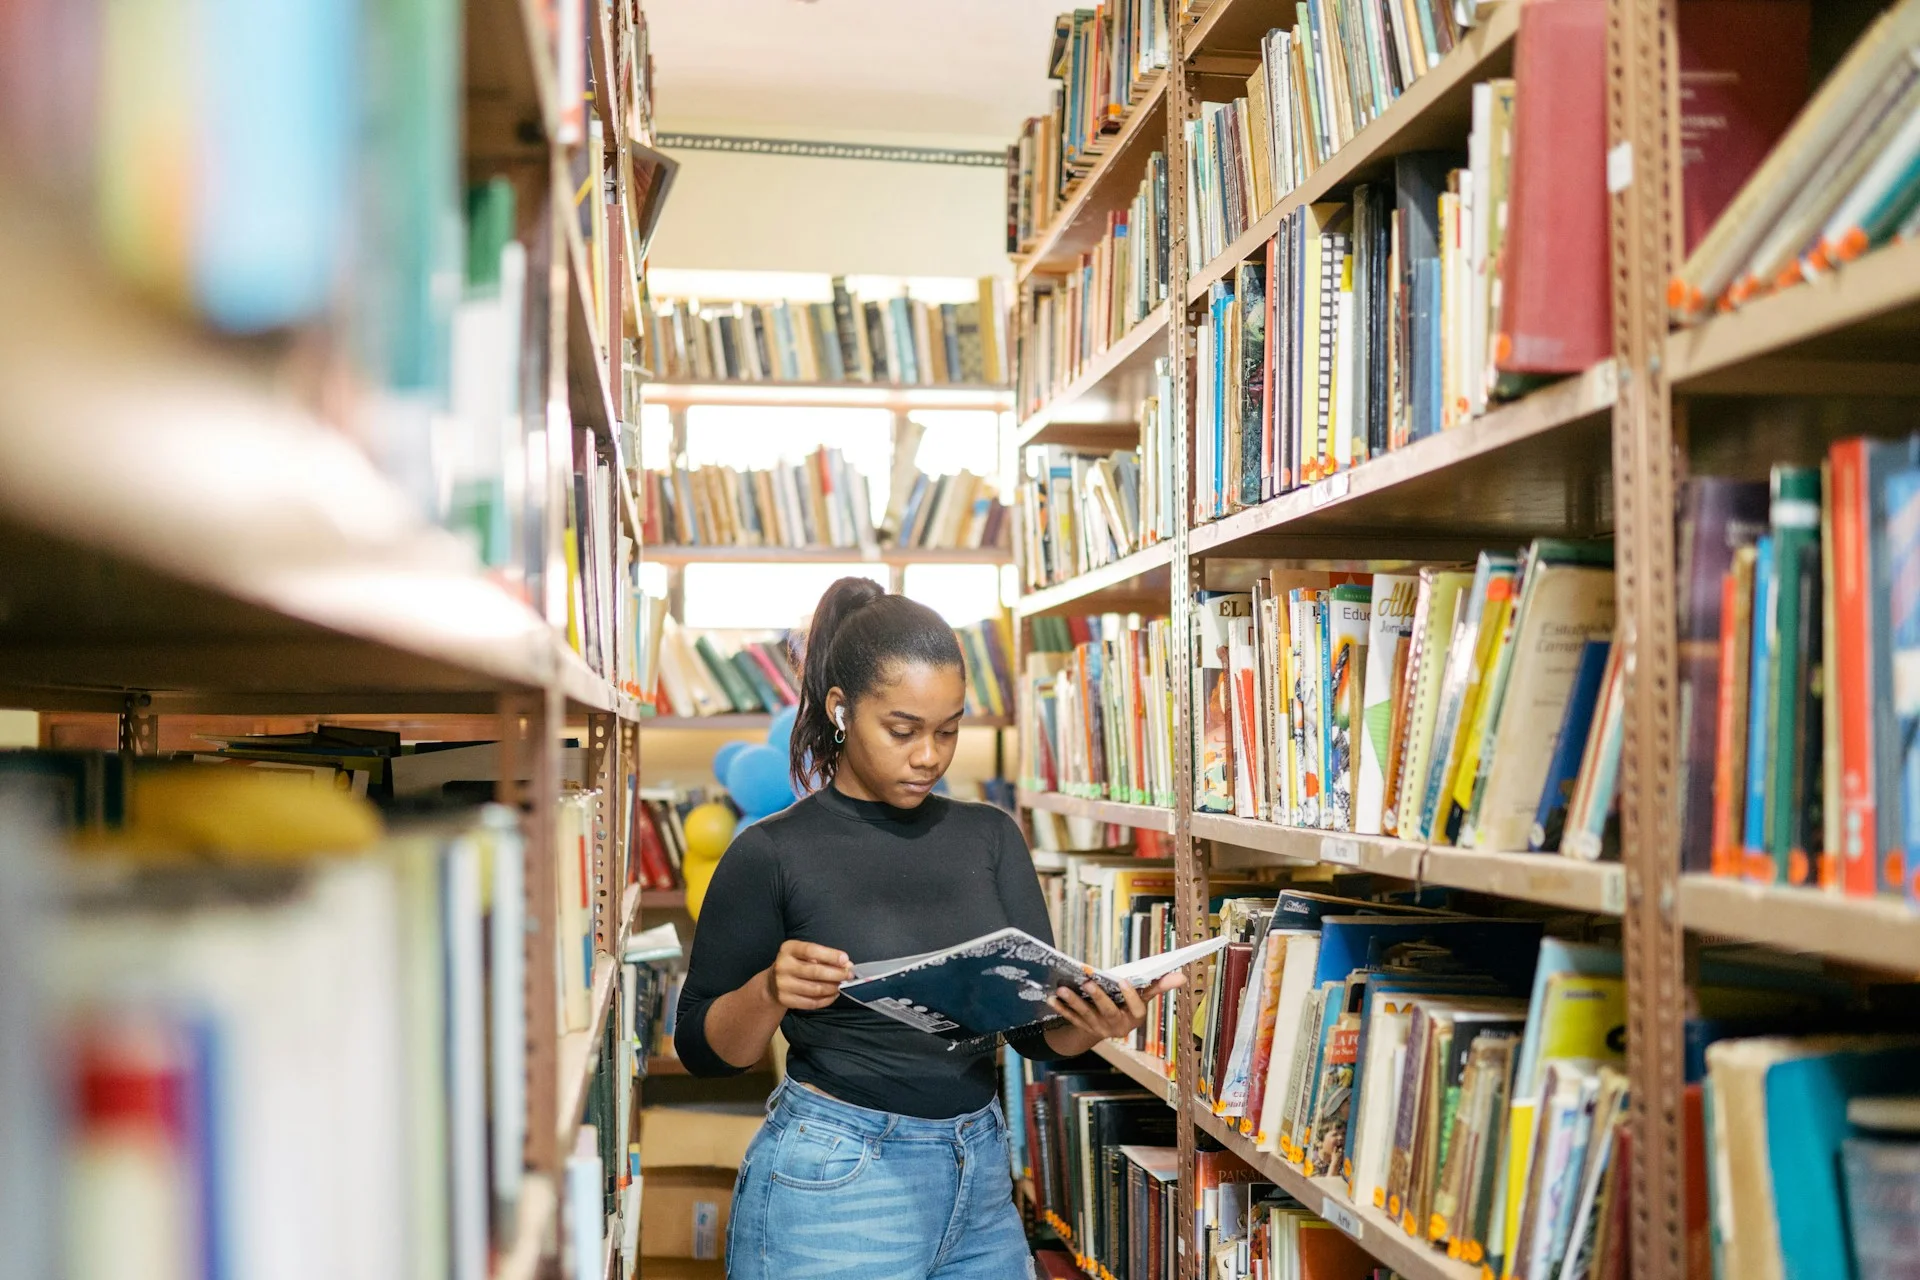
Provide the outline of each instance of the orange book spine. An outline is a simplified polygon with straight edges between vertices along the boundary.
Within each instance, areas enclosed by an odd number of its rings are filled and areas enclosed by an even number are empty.
[[[1842,892],[1871,898],[1877,891],[1876,871],[1877,809],[1875,799],[1872,678],[1873,602],[1869,578],[1867,475],[1867,441],[1853,438],[1834,445],[1830,452],[1833,517],[1833,581],[1841,788],[1841,854],[1838,871]]]

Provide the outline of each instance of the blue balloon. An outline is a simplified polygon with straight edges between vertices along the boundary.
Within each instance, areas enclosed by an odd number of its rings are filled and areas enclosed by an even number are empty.
[[[795,796],[789,776],[787,754],[767,745],[753,745],[737,754],[730,763],[725,782],[735,801],[746,814],[765,815],[783,809],[794,802]]]
[[[775,714],[770,724],[767,739],[767,744],[784,752],[788,750],[797,715],[797,707],[790,706]]]
[[[725,743],[717,750],[713,759],[713,776],[724,784],[729,769],[734,759],[743,751],[753,744],[740,740],[734,740]]]

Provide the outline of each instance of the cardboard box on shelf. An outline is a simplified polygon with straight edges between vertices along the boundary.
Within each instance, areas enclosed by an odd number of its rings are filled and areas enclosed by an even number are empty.
[[[643,1257],[718,1263],[722,1259],[736,1172],[764,1117],[758,1105],[734,1108],[647,1107],[642,1112],[641,1151],[643,1199],[640,1252]],[[650,1279],[679,1275],[648,1265],[644,1272]],[[690,1280],[704,1273],[686,1272]]]

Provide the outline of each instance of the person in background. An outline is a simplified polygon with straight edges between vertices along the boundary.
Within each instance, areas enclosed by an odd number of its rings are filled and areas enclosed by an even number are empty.
[[[826,590],[811,621],[791,753],[793,776],[813,793],[739,834],[716,869],[694,937],[674,1038],[680,1058],[695,1076],[735,1075],[759,1062],[778,1028],[790,1043],[786,1075],[739,1170],[726,1246],[729,1280],[1004,1280],[1031,1275],[1031,1258],[1013,1199],[1005,1120],[997,1101],[994,1050],[963,1049],[839,997],[854,964],[943,949],[1010,925],[1052,942],[1043,894],[1019,827],[1000,809],[932,794],[953,758],[965,704],[964,658],[952,630],[930,609],[862,578],[843,578]],[[1059,989],[1047,1003],[1059,1019],[1009,1037],[1018,1053],[1042,1060],[1074,1057],[1142,1025],[1151,1000],[1183,980],[1177,972],[1117,1003],[1098,987]]]

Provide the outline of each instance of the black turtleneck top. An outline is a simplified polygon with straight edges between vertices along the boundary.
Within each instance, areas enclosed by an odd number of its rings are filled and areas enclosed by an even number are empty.
[[[855,965],[942,949],[1011,925],[1049,943],[1053,939],[1042,892],[1021,832],[1011,816],[993,806],[932,796],[912,811],[846,796],[828,786],[740,833],[720,860],[703,903],[677,1013],[676,1049],[694,1076],[738,1074],[708,1043],[704,1022],[714,999],[738,988],[773,963],[784,940],[798,939],[844,951]],[[842,998],[828,1009],[788,1012],[780,1025],[790,1045],[788,1075],[858,1107],[926,1118],[950,1118],[982,1108],[996,1093],[996,1069],[992,1050],[949,1050],[948,1043]],[[1030,1058],[1054,1057],[1036,1029],[1011,1038],[1015,1048]]]

